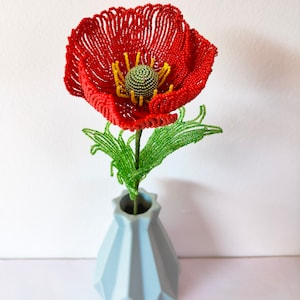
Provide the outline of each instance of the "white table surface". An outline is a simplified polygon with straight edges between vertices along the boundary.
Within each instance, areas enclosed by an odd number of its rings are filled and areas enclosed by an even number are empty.
[[[194,259],[190,258],[180,259],[181,268],[179,290],[179,300],[300,300],[300,257],[271,257],[267,258],[202,258]],[[95,260],[91,259],[44,259],[0,260],[0,300],[95,300],[100,299],[93,287],[93,275]]]

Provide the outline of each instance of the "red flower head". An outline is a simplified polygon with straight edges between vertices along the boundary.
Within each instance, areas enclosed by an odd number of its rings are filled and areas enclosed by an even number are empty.
[[[97,15],[92,18],[84,18],[76,28],[72,30],[66,56],[65,83],[68,90],[72,95],[82,97],[112,123],[124,129],[135,130],[150,127],[159,127],[175,122],[178,114],[172,112],[195,98],[203,89],[212,70],[212,65],[217,51],[216,47],[203,37],[195,30],[190,28],[177,8],[170,5],[154,5],[148,4],[133,9],[117,8],[112,8]]]

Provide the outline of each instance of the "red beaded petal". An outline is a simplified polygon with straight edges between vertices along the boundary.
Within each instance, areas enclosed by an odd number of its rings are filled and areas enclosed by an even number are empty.
[[[96,109],[104,115],[110,122],[123,128],[132,130],[140,128],[164,126],[175,121],[178,116],[168,114],[190,101],[198,95],[204,87],[209,76],[216,52],[216,48],[201,36],[195,30],[191,30],[178,9],[171,5],[154,5],[149,4],[132,9],[118,8],[112,8],[97,15],[92,18],[84,18],[77,27],[72,31],[67,48],[65,76],[64,80],[68,91],[73,95],[83,97]],[[151,58],[155,58],[154,70],[159,71],[165,61],[171,66],[171,72],[166,81],[159,89],[158,95],[153,98],[148,105],[139,106],[133,104],[130,100],[116,96],[116,88],[110,64],[118,60],[121,72],[126,73],[126,68],[123,53],[128,52],[129,61],[133,64],[137,52],[141,52],[140,64],[149,65]],[[164,94],[170,84],[174,84],[174,92]]]
[[[160,94],[153,98],[149,104],[149,111],[155,113],[168,113],[177,109],[194,99],[202,90],[205,86],[212,69],[213,62],[217,52],[217,48],[204,38],[195,30],[191,30],[190,51],[191,55],[190,60],[190,71],[188,74],[174,92],[165,94]]]
[[[120,60],[120,64],[124,69],[123,53],[127,51],[130,61],[134,62],[137,51],[142,52],[141,63],[149,64],[151,57],[155,58],[160,68],[165,61],[175,66],[181,56],[187,56],[184,50],[184,46],[186,42],[189,29],[180,12],[177,8],[170,5],[153,5],[149,4],[144,6],[140,6],[134,9],[116,8],[112,8],[97,15],[92,18],[86,18],[82,20],[76,29],[72,30],[66,55],[67,61],[65,75],[65,80],[66,86],[70,93],[74,95],[83,97],[82,91],[78,77],[78,63],[83,57],[90,62],[90,75],[91,79],[98,88],[104,90],[113,91],[113,77],[111,71],[111,63],[116,60]],[[185,76],[186,72],[182,72],[181,68],[177,67],[178,72],[174,79],[176,85],[176,78]]]

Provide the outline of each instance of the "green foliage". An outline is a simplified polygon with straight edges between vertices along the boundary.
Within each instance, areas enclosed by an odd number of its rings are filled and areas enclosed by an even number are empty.
[[[113,168],[117,169],[117,177],[120,184],[126,183],[125,184],[130,194],[131,195],[135,194],[134,188],[136,180],[135,177],[135,156],[133,151],[131,147],[124,141],[123,136],[123,131],[120,132],[117,138],[111,133],[109,128],[111,124],[108,122],[103,133],[95,130],[89,129],[83,129],[83,132],[92,139],[95,143],[90,150],[91,154],[94,155],[97,151],[101,151],[105,153],[110,156],[112,160],[111,165],[111,176],[113,176]]]
[[[188,121],[183,120],[185,113],[184,107],[180,109],[180,115],[178,120],[171,125],[164,127],[157,128],[151,136],[143,150],[141,151],[140,158],[140,168],[145,175],[151,171],[155,167],[162,163],[163,159],[175,151],[189,144],[199,142],[204,136],[222,132],[221,128],[216,126],[206,125],[201,123],[205,116],[206,111],[204,106],[201,106],[199,114],[195,119]]]
[[[223,132],[221,128],[216,126],[201,124],[206,114],[205,106],[200,106],[200,111],[196,118],[188,121],[184,121],[185,109],[181,108],[179,111],[179,119],[174,123],[167,126],[156,128],[141,151],[139,157],[139,168],[136,170],[135,158],[135,154],[131,147],[131,143],[134,139],[135,135],[131,136],[125,143],[122,130],[116,138],[110,131],[110,123],[107,124],[103,133],[90,129],[83,129],[83,132],[92,139],[96,143],[90,148],[93,155],[99,150],[110,156],[112,160],[111,165],[111,175],[113,175],[113,169],[117,169],[117,176],[118,180],[121,184],[125,184],[129,192],[131,199],[135,198],[138,192],[136,183],[142,181],[152,169],[161,164],[166,157],[175,151],[189,144],[198,142],[204,138],[204,136]]]

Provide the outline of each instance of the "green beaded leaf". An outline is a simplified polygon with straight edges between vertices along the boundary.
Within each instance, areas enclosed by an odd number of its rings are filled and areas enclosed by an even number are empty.
[[[135,199],[138,193],[136,183],[142,181],[152,169],[161,164],[166,157],[175,151],[189,144],[199,142],[205,136],[222,132],[221,128],[217,126],[201,124],[204,119],[206,112],[204,104],[200,109],[199,113],[195,119],[184,122],[185,110],[183,107],[179,110],[179,117],[177,121],[170,125],[156,128],[141,151],[139,157],[139,168],[136,170],[135,154],[131,146],[131,142],[135,139],[135,135],[128,138],[127,143],[123,138],[123,129],[116,138],[110,131],[110,123],[107,124],[103,133],[92,129],[83,129],[83,132],[92,139],[95,143],[91,148],[90,152],[94,155],[97,151],[101,151],[110,156],[112,160],[111,165],[111,174],[113,177],[113,168],[117,169],[117,177],[119,182],[126,185],[131,199]]]
[[[116,168],[117,170],[117,177],[120,184],[126,183],[125,184],[128,190],[131,195],[135,195],[136,193],[134,188],[136,180],[134,177],[135,173],[135,158],[134,153],[132,149],[124,140],[122,135],[124,131],[121,131],[117,138],[113,136],[109,129],[110,123],[108,122],[103,133],[95,130],[85,128],[82,131],[96,143],[91,147],[90,151],[93,156],[97,151],[101,151],[106,154],[110,156],[112,160],[111,165],[111,176],[113,176],[113,169]]]
[[[143,175],[141,176],[144,177],[155,167],[162,163],[163,160],[169,155],[175,151],[189,144],[199,142],[205,136],[222,132],[221,127],[209,125],[201,124],[206,114],[205,105],[200,106],[200,111],[198,115],[195,119],[188,121],[184,121],[185,110],[183,107],[179,110],[180,116],[176,122],[168,126],[156,128],[143,149],[140,154],[140,171]]]

